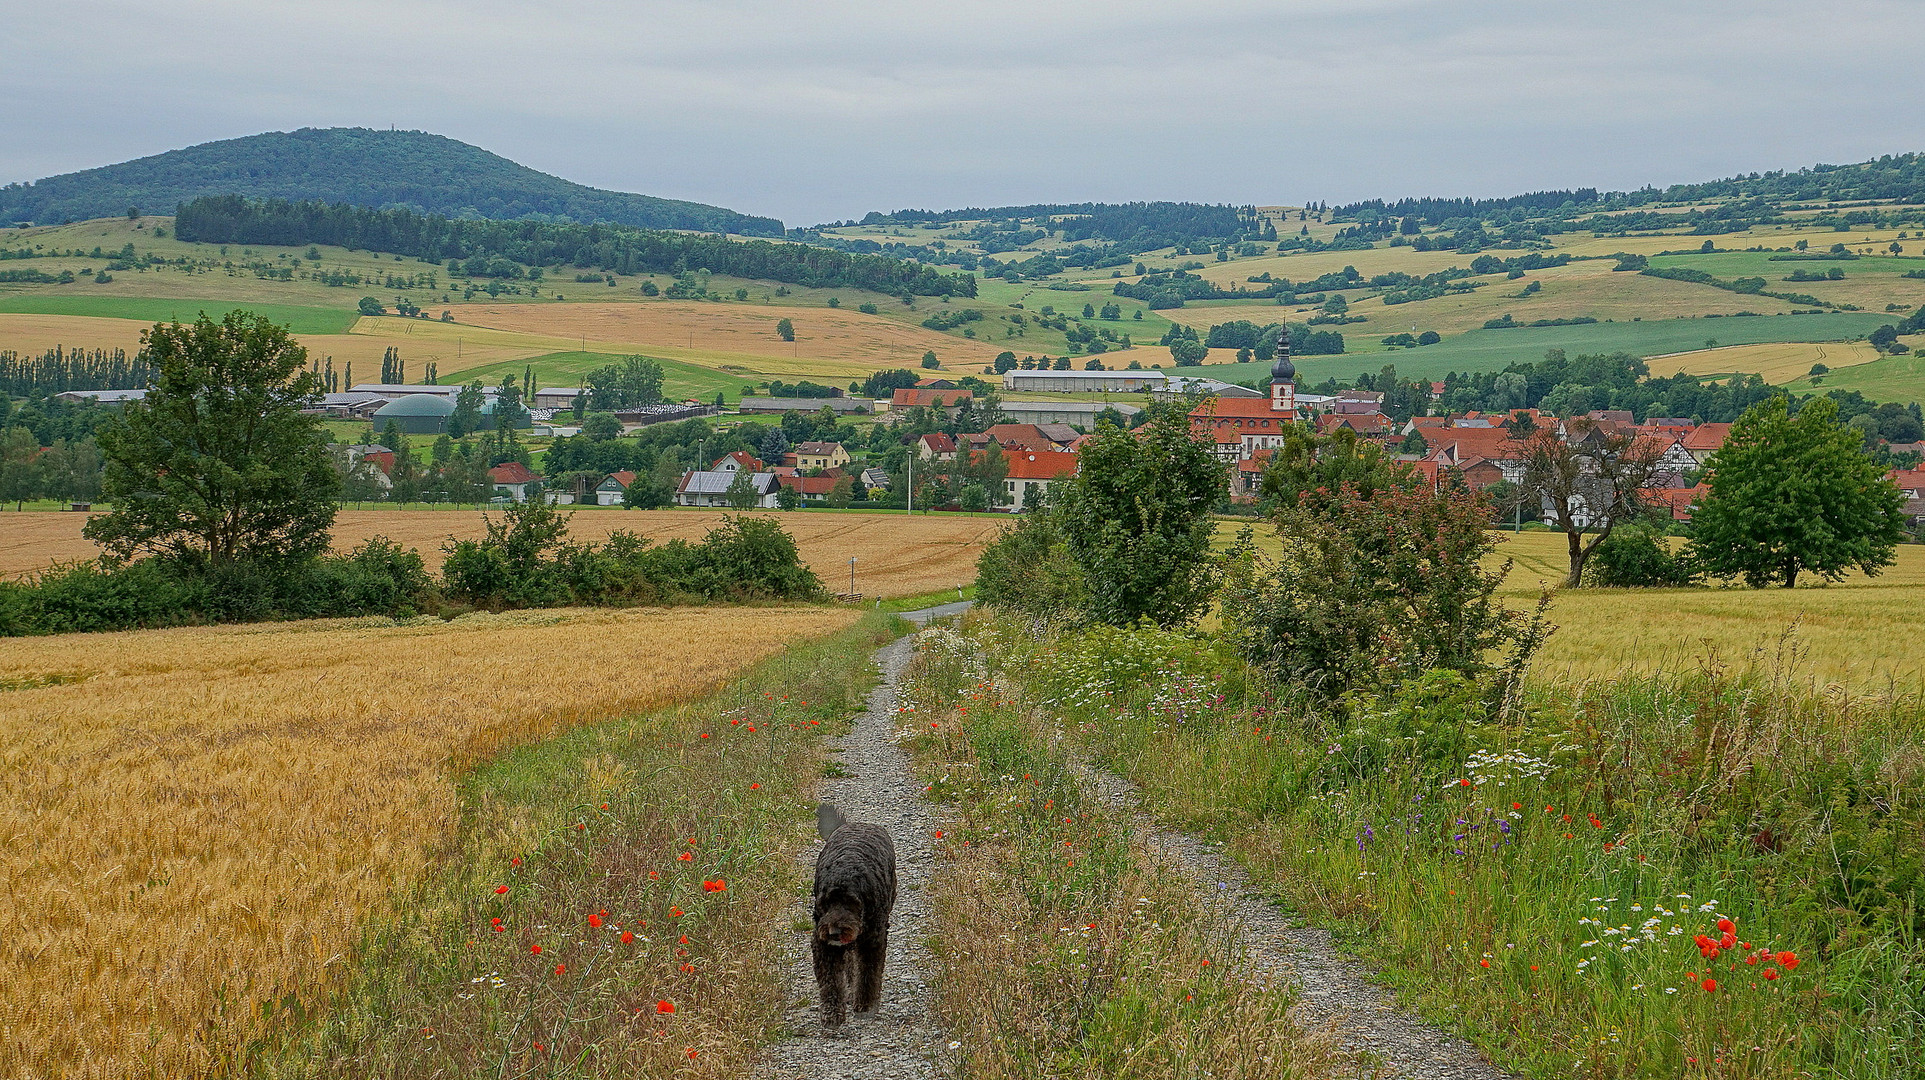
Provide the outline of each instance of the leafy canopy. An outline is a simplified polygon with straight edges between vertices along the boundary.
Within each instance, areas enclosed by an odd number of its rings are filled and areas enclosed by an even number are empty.
[[[191,565],[300,559],[321,555],[328,545],[338,479],[328,455],[326,433],[318,420],[300,411],[322,393],[319,376],[305,370],[306,352],[284,328],[259,315],[233,310],[218,324],[204,314],[193,325],[157,324],[142,337],[158,374],[145,401],[130,403],[98,436],[105,463],[101,494],[115,509],[90,520],[83,531],[114,560],[126,560],[146,551]]]
[[[1795,417],[1789,415],[1787,400],[1782,395],[1756,405],[1735,422],[1723,447],[1708,461],[1710,494],[1693,516],[1693,546],[1699,563],[1710,576],[1740,577],[1754,589],[1775,583],[1792,588],[1800,574],[1808,571],[1834,582],[1854,567],[1871,576],[1894,561],[1894,546],[1903,535],[1903,496],[1863,451],[1861,434],[1837,422],[1837,404],[1829,399],[1810,400]]]

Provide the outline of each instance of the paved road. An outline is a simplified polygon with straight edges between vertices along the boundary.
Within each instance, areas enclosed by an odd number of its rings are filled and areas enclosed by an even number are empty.
[[[899,613],[904,618],[923,626],[935,619],[960,614],[971,607],[975,601],[967,600]]]

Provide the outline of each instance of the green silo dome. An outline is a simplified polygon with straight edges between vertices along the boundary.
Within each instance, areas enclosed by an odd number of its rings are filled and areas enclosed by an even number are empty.
[[[414,394],[395,399],[382,406],[373,415],[374,425],[378,430],[392,420],[405,434],[439,434],[444,432],[454,408],[453,402],[446,397],[429,394]]]

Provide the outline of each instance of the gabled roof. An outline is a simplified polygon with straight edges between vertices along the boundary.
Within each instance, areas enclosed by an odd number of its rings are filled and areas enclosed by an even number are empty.
[[[1035,424],[1038,431],[1047,438],[1059,445],[1066,445],[1075,441],[1081,435],[1072,425],[1061,423]]]
[[[892,393],[891,404],[896,408],[941,406],[950,408],[961,401],[973,399],[973,393],[968,390],[957,390],[910,388],[898,388]]]
[[[519,462],[507,462],[490,468],[489,475],[492,482],[498,484],[525,484],[542,479]]]
[[[942,454],[954,453],[957,448],[957,442],[954,436],[941,432],[923,434],[920,440],[931,452]]]
[[[984,433],[1005,448],[1038,451],[1047,451],[1055,449],[1055,441],[1044,435],[1035,424],[1005,423],[990,426]]]
[[[717,458],[711,465],[711,470],[720,470],[723,463],[732,459],[737,463],[739,468],[745,468],[753,472],[762,471],[764,466],[760,459],[744,451],[732,451]]]
[[[1910,470],[1892,470],[1887,475],[1900,490],[1910,493],[1916,493],[1925,492],[1925,468]]]
[[[638,474],[628,470],[621,470],[610,474],[598,485],[598,490],[611,490],[620,489],[624,490],[632,484]]]
[[[1232,419],[1272,419],[1280,417],[1291,417],[1291,413],[1272,409],[1270,398],[1250,398],[1216,397],[1207,400],[1191,411],[1192,419],[1201,420],[1211,416]]]
[[[832,456],[843,450],[841,444],[835,442],[817,441],[798,443],[794,449],[794,454],[810,456]]]
[[[1700,451],[1714,451],[1720,449],[1728,437],[1732,426],[1730,423],[1707,423],[1696,426],[1684,440],[1684,445],[1687,450]]]
[[[777,476],[777,482],[781,487],[794,489],[803,495],[828,495],[833,489],[837,478],[824,476],[820,477],[796,476]]]
[[[691,494],[725,495],[739,473],[715,471],[695,471],[684,474],[678,488],[678,493]],[[767,472],[749,473],[750,486],[759,495],[767,494],[774,487],[775,477]]]
[[[1052,480],[1075,473],[1078,465],[1078,456],[1072,453],[1060,452],[1023,452],[1007,454],[1005,458],[1006,474],[1007,479],[1034,480]]]
[[[1514,460],[1517,456],[1517,449],[1507,430],[1502,428],[1453,428],[1444,429],[1429,429],[1423,432],[1433,458],[1457,462],[1473,457],[1491,460]]]

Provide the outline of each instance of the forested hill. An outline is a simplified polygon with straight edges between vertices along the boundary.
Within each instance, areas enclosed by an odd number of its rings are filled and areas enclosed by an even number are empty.
[[[133,206],[147,213],[171,214],[178,204],[203,196],[229,194],[410,210],[458,218],[551,220],[781,236],[783,223],[709,205],[592,188],[547,175],[472,145],[426,132],[344,128],[304,129],[206,143],[131,161],[0,188],[0,222],[29,221],[44,225],[122,214]]]

